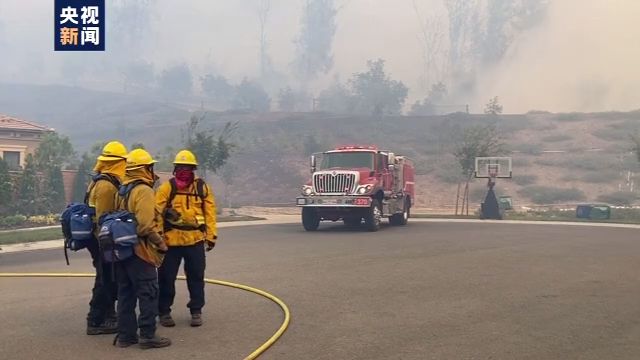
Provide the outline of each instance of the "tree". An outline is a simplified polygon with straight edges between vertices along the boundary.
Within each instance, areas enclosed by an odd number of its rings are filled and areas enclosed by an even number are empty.
[[[481,48],[484,35],[481,16],[482,10],[482,2],[479,0],[443,0],[449,19],[449,58],[451,70],[457,75],[473,73],[475,69],[477,54]]]
[[[488,0],[487,5],[487,10],[486,29],[484,32],[480,55],[484,64],[494,64],[499,62],[504,56],[509,47],[520,33],[538,24],[544,17],[549,4],[549,0]]]
[[[270,107],[271,99],[264,89],[260,85],[245,78],[236,88],[233,103],[234,109],[245,109],[260,112],[264,112],[269,111]]]
[[[183,142],[186,148],[193,152],[199,163],[199,167],[203,172],[203,177],[206,177],[207,171],[217,172],[227,161],[236,145],[229,140],[237,129],[237,123],[226,123],[223,129],[217,136],[210,130],[200,130],[199,125],[204,119],[206,115],[197,116],[193,114],[183,131]]]
[[[280,90],[278,98],[278,106],[281,111],[290,112],[294,110],[296,103],[295,95],[293,91],[289,86]]]
[[[296,42],[296,57],[293,64],[296,71],[300,76],[303,83],[307,83],[321,73],[327,73],[333,65],[332,45],[336,30],[336,20],[337,10],[333,0],[306,0],[303,9],[303,14],[301,20],[301,30]]]
[[[374,61],[370,60],[367,63],[368,71],[363,73],[355,73],[349,82],[356,104],[356,111],[360,113],[377,115],[392,114],[400,114],[403,105],[408,95],[408,88],[400,81],[393,80],[384,72],[384,60],[380,59]]]
[[[224,76],[218,75],[208,74],[201,78],[201,87],[203,91],[211,100],[217,104],[222,105],[228,105],[234,94],[234,88],[228,81]]]
[[[354,110],[354,98],[348,88],[336,81],[336,82],[326,89],[320,92],[318,99],[318,110],[328,112],[339,114],[343,114],[352,113]]]
[[[278,106],[281,111],[289,112],[299,110],[307,110],[308,108],[309,97],[307,93],[302,91],[299,92],[294,90],[290,87],[287,87],[280,90],[278,98]]]
[[[65,192],[62,173],[60,167],[56,165],[49,167],[46,175],[45,190],[44,194],[45,201],[44,208],[47,212],[54,213],[59,211],[65,206]]]
[[[496,96],[492,98],[491,98],[487,104],[486,103],[484,113],[490,115],[498,115],[502,113],[503,112],[503,108],[501,104],[500,105],[499,100],[497,96]]]
[[[143,143],[139,142],[135,143],[134,142],[131,146],[131,150],[138,149],[145,149],[145,147]]]
[[[259,38],[260,46],[259,54],[260,58],[260,66],[261,76],[264,81],[267,74],[267,70],[271,65],[271,60],[269,57],[267,50],[267,45],[268,45],[266,33],[266,26],[271,7],[271,3],[270,0],[259,0],[258,7],[258,18],[260,26],[260,40]]]
[[[420,25],[420,37],[422,46],[423,68],[423,75],[421,81],[422,85],[425,87],[443,79],[445,75],[447,65],[446,56],[445,41],[446,35],[444,31],[444,23],[440,15],[432,15],[423,20],[423,17],[415,0],[413,0],[412,4]]]
[[[412,105],[412,107],[409,113],[410,115],[415,116],[434,115],[438,114],[437,105],[442,103],[442,101],[446,98],[448,93],[446,85],[441,82],[436,84],[432,85],[429,94],[422,102],[418,101]]]
[[[422,102],[418,100],[412,106],[409,112],[409,115],[414,116],[425,116],[436,115],[437,111],[435,105],[428,99],[430,98],[425,98]]]
[[[89,183],[91,179],[92,166],[92,162],[91,158],[88,153],[84,153],[79,164],[73,186],[72,197],[72,201],[77,202],[83,202],[87,189]]]
[[[71,162],[74,155],[73,148],[67,136],[61,136],[54,132],[51,132],[44,135],[42,141],[39,145],[34,154],[34,158],[37,169],[42,171],[47,170],[49,166],[58,166],[60,167]]]
[[[155,10],[158,8],[157,4],[157,0],[138,0],[134,1],[122,0],[113,0],[109,2],[110,7],[108,10],[107,23],[110,52],[114,51],[118,58],[135,59],[144,51],[146,45],[150,43],[149,36],[154,33],[151,29]]]
[[[164,70],[160,76],[159,81],[159,88],[167,95],[188,96],[192,90],[192,76],[188,66],[185,63],[176,65]]]
[[[17,205],[20,212],[26,215],[32,215],[37,214],[39,207],[38,201],[39,197],[39,187],[37,175],[37,169],[35,159],[30,153],[26,158],[24,168],[18,182],[18,194]]]
[[[9,167],[7,163],[0,157],[0,215],[7,215],[10,211],[13,198],[13,183],[9,171]]]
[[[475,169],[475,159],[478,157],[485,157],[501,155],[505,152],[505,146],[496,127],[492,125],[478,125],[464,129],[454,149],[453,154],[458,162],[465,183],[462,207],[464,209],[466,203],[468,213],[469,183],[473,177]],[[461,184],[459,182],[458,187],[459,194]],[[457,199],[460,197],[458,193]]]

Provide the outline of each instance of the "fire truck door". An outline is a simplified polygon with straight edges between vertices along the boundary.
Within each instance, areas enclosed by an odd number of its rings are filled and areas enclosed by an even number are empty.
[[[384,191],[391,191],[393,182],[393,174],[389,171],[388,166],[388,160],[387,156],[382,154],[378,154],[378,168],[381,174],[382,183]]]

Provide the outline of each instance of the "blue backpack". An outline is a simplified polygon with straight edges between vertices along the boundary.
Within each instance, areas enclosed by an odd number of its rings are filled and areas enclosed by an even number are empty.
[[[98,223],[100,227],[98,238],[103,261],[110,263],[120,262],[129,258],[134,255],[134,247],[139,241],[137,233],[137,222],[133,213],[128,210],[128,202],[131,191],[134,187],[140,184],[145,184],[141,181],[137,181],[129,184],[120,186],[118,193],[121,199],[124,199],[125,210],[119,210],[103,214],[100,218]]]
[[[80,203],[70,203],[60,216],[60,221],[64,238],[64,248],[67,265],[69,265],[68,250],[77,251],[88,247],[91,243],[96,241],[94,234],[95,226],[94,219],[96,214],[94,208],[88,205],[88,199],[91,191],[97,182],[101,180],[107,180],[116,186],[119,186],[118,180],[106,174],[98,174],[92,178],[93,181],[91,186],[85,194],[84,202]]]

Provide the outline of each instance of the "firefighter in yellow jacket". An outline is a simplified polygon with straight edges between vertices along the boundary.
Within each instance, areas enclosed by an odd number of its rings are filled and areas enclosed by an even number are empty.
[[[214,196],[209,186],[201,179],[194,176],[198,164],[195,155],[187,150],[181,150],[176,156],[174,163],[174,177],[160,186],[156,193],[156,212],[162,216],[162,225],[168,249],[163,264],[158,270],[160,295],[159,304],[160,324],[169,328],[176,325],[171,315],[171,309],[175,296],[175,281],[183,258],[185,263],[184,267],[190,298],[188,305],[191,315],[191,326],[202,326],[202,309],[205,303],[204,289],[205,259],[205,251],[213,250],[217,237],[216,212]]]
[[[133,249],[135,255],[115,263],[118,286],[118,326],[117,347],[127,347],[139,342],[142,349],[166,347],[171,344],[170,339],[156,336],[156,318],[158,314],[158,279],[156,270],[162,262],[163,255],[167,250],[167,246],[159,232],[155,210],[155,197],[153,187],[156,179],[153,169],[154,160],[149,153],[142,149],[135,149],[127,155],[126,173],[123,183],[124,190],[128,190],[122,197],[122,189],[117,197],[118,209],[126,209],[134,215],[137,223],[136,232],[138,236],[138,242]],[[136,302],[139,308],[139,318],[135,316]],[[138,338],[138,327],[140,331]]]
[[[123,144],[117,141],[111,141],[104,146],[100,155],[97,159],[94,169],[95,175],[89,185],[87,190],[85,202],[95,209],[96,215],[94,221],[97,222],[101,215],[116,209],[115,198],[119,186],[125,175],[127,149]],[[111,334],[117,332],[117,324],[115,312],[115,303],[117,296],[117,285],[113,279],[111,266],[102,261],[97,241],[89,243],[88,248],[92,258],[93,265],[96,270],[96,275],[90,303],[90,310],[87,316],[87,335]],[[98,238],[99,229],[96,225],[95,239]]]

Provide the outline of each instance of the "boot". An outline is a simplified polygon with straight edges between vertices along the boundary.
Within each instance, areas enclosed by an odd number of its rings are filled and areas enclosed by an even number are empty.
[[[139,341],[139,345],[141,349],[161,348],[170,346],[171,344],[171,340],[167,338],[158,336],[157,335],[152,338],[140,338]]]
[[[191,314],[191,321],[190,325],[193,327],[198,327],[202,325],[203,323],[202,317],[200,313],[196,313],[198,314]]]
[[[119,348],[126,348],[136,344],[138,344],[139,341],[136,339],[126,341],[122,341],[118,339],[115,346]]]
[[[106,320],[101,324],[95,327],[93,324],[89,323],[86,331],[87,335],[93,335],[112,334],[117,333],[118,329],[117,326],[117,322],[110,320]]]
[[[173,327],[176,325],[170,314],[159,315],[159,321],[162,326],[167,327]]]

